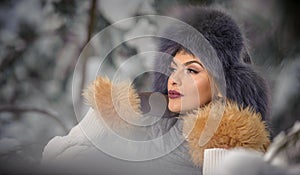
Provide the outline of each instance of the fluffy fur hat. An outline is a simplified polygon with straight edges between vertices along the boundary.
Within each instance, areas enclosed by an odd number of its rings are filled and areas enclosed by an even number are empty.
[[[265,120],[268,115],[269,102],[268,87],[266,82],[254,69],[246,48],[242,34],[239,27],[229,15],[214,9],[203,7],[183,7],[175,9],[175,17],[193,27],[204,36],[204,38],[208,41],[215,51],[220,62],[222,64],[223,72],[216,70],[218,66],[216,63],[208,58],[202,57],[203,53],[198,49],[190,50],[182,46],[189,46],[192,48],[202,47],[198,40],[194,38],[194,33],[188,31],[185,26],[169,26],[164,33],[165,38],[160,38],[159,51],[174,56],[179,50],[183,49],[201,59],[205,66],[211,74],[217,74],[224,73],[226,86],[226,98],[227,98],[237,103],[244,108],[248,106],[253,108],[262,115],[262,119]],[[170,59],[166,59],[158,58],[155,63],[155,67],[157,70],[154,77],[154,90],[167,95],[167,87],[168,73],[167,68],[170,63]],[[169,39],[167,39],[170,35],[178,37],[181,44]]]

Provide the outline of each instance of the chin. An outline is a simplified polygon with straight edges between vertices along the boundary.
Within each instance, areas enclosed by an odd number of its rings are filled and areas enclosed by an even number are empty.
[[[181,109],[180,107],[177,107],[169,105],[168,106],[169,111],[176,113],[178,113],[182,110]]]
[[[176,113],[184,113],[189,111],[193,109],[188,108],[190,109],[186,109],[184,108],[182,109],[181,107],[177,107],[176,105],[176,107],[172,106],[168,106],[169,111]]]

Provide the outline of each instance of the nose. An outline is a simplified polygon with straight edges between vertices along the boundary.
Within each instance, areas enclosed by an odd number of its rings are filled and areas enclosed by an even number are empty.
[[[169,76],[172,85],[175,86],[181,86],[182,83],[181,76],[178,72],[173,73],[170,77]]]

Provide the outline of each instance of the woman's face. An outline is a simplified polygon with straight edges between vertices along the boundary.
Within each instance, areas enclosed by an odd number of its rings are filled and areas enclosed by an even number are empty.
[[[199,58],[193,56],[183,51],[179,51],[175,56],[170,65],[170,71],[171,73],[168,80],[168,94],[169,102],[168,107],[170,111],[179,113],[183,113],[188,111],[194,109],[198,108],[210,102],[212,98],[211,87],[210,82],[210,78],[208,73],[201,62],[200,62]]]

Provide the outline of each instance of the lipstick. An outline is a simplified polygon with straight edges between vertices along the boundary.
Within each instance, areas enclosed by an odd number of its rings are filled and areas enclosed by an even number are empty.
[[[183,96],[182,94],[175,90],[169,90],[168,92],[168,96],[170,99],[174,99],[179,98]]]

